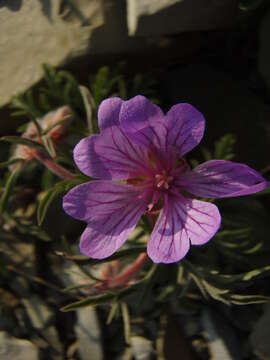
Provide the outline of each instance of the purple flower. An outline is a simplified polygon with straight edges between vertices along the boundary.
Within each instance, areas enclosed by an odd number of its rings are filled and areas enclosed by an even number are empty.
[[[181,103],[173,106],[165,116],[161,109],[146,98],[139,95],[127,101],[115,97],[103,101],[99,107],[98,120],[101,133],[82,139],[74,149],[74,159],[79,169],[86,175],[99,179],[74,187],[64,198],[63,206],[66,212],[74,218],[87,222],[87,226],[81,237],[80,244],[81,252],[87,256],[100,259],[110,256],[125,242],[144,213],[160,209],[159,215],[148,243],[147,250],[149,257],[156,263],[168,263],[180,261],[187,253],[191,245],[203,245],[212,238],[220,226],[221,218],[218,208],[212,203],[194,199],[194,196],[205,198],[221,198],[248,195],[264,189],[267,183],[261,175],[246,165],[224,160],[213,160],[203,163],[191,171],[183,157],[201,141],[205,127],[204,116],[190,104]]]

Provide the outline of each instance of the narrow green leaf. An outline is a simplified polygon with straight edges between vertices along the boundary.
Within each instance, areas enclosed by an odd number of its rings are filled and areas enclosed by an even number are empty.
[[[263,303],[270,302],[270,297],[268,297],[261,295],[249,295],[235,294],[231,294],[230,297],[230,303],[238,305],[258,304]]]
[[[38,209],[37,216],[38,225],[41,226],[44,220],[49,207],[52,202],[56,196],[60,193],[59,189],[55,188],[51,188],[53,189],[49,189],[40,202],[39,205]]]
[[[240,10],[245,11],[249,11],[254,10],[264,3],[264,0],[242,0],[241,2],[240,0],[239,6]]]
[[[130,343],[131,328],[130,327],[130,317],[128,308],[127,304],[123,302],[122,304],[121,302],[121,308],[123,320],[124,330],[124,335],[126,343],[127,344],[129,345]]]
[[[95,107],[95,103],[92,95],[87,87],[83,86],[79,86],[79,88],[84,104],[87,120],[88,127],[90,134],[94,133],[94,128],[93,119],[92,108]]]
[[[119,310],[119,305],[117,301],[116,301],[112,303],[111,308],[106,321],[106,325],[109,325],[117,314]]]
[[[6,184],[5,188],[0,200],[0,214],[4,211],[10,195],[11,195],[13,187],[15,186],[16,182],[17,179],[21,169],[21,167],[19,167],[12,172],[11,172]]]
[[[4,168],[9,166],[15,163],[23,162],[23,159],[17,158],[13,158],[9,160],[4,162],[0,163],[0,168]]]
[[[168,285],[167,287],[163,288],[161,292],[157,298],[156,299],[157,302],[161,302],[165,300],[169,296],[173,293],[175,292],[175,290],[176,286],[174,285]]]
[[[70,304],[65,306],[60,309],[62,312],[66,312],[71,311],[82,307],[91,306],[89,305],[94,306],[100,304],[106,303],[110,301],[115,298],[115,294],[111,293],[107,293],[107,294],[96,295],[94,296],[88,297]]]
[[[112,261],[118,259],[129,256],[134,256],[142,252],[146,251],[146,247],[144,246],[136,246],[138,247],[133,247],[128,249],[122,250],[119,251],[114,254],[108,258],[107,258],[100,260],[91,259],[85,256],[77,255],[74,256],[70,255],[66,255],[66,259],[69,260],[73,261],[78,264],[85,265],[92,265],[99,264]]]
[[[204,287],[201,282],[201,279],[200,279],[194,274],[190,272],[190,278],[192,278],[192,279],[195,283],[201,292],[205,299],[208,299],[209,298],[207,293]]]
[[[58,126],[67,122],[67,120],[71,118],[71,117],[72,116],[68,115],[64,117],[60,120],[55,123],[49,127],[43,130],[42,135],[46,135],[53,129]]]
[[[202,285],[203,285],[205,289],[212,298],[218,301],[220,301],[226,304],[230,304],[229,303],[222,295],[228,294],[229,290],[230,289],[224,289],[218,288],[216,287],[204,280],[202,280]]]
[[[80,179],[75,179],[73,180],[65,180],[58,182],[55,186],[48,190],[42,199],[39,204],[37,215],[37,219],[39,227],[41,225],[42,225],[49,207],[52,202],[55,198],[58,195],[63,192],[67,191],[74,186],[82,182],[81,181]]]
[[[63,308],[59,309],[64,312],[69,311],[71,311],[81,307],[89,306],[93,306],[101,304],[110,302],[114,300],[117,301],[123,300],[123,299],[131,294],[141,286],[143,285],[143,281],[137,283],[121,290],[120,290],[116,293],[111,292],[109,293],[88,297],[75,302],[63,307]]]
[[[33,141],[29,139],[24,138],[17,136],[5,136],[0,138],[0,141],[5,141],[16,144],[20,144],[25,145],[32,148],[36,148],[42,150],[40,149],[44,150],[44,148],[40,143]]]
[[[42,136],[42,140],[45,148],[50,156],[53,158],[57,157],[56,156],[56,153],[54,145],[50,137],[46,136]]]

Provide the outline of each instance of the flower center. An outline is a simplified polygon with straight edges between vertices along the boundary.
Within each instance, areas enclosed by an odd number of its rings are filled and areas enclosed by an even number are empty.
[[[169,189],[169,185],[172,180],[173,180],[173,176],[168,176],[168,175],[164,169],[161,174],[156,174],[155,177],[155,186],[159,189],[163,189],[167,190]]]

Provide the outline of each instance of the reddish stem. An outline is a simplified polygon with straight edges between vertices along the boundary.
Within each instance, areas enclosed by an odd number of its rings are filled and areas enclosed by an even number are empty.
[[[33,156],[41,163],[55,174],[61,178],[64,179],[70,180],[74,179],[74,174],[64,168],[60,165],[56,163],[55,162],[55,161],[40,151],[36,150],[38,151],[33,152]]]
[[[125,285],[132,279],[145,263],[147,259],[147,255],[145,251],[144,253],[140,254],[137,258],[131,265],[124,269],[122,273],[115,277],[107,279],[100,285],[99,284],[98,288],[105,289],[111,288],[118,287]]]

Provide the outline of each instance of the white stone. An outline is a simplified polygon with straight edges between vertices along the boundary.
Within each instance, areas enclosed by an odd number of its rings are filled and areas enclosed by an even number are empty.
[[[207,337],[209,350],[210,354],[210,358],[213,360],[236,360],[236,359],[232,357],[227,346],[224,341],[224,340],[220,335],[217,328],[216,324],[214,322],[210,312],[206,309],[204,309],[202,313],[202,321],[206,337]]]
[[[101,339],[101,333],[99,324],[96,312],[94,308],[90,307],[85,307],[77,310],[77,322],[75,326],[75,330],[79,344],[79,348],[78,348],[81,360],[90,360],[88,359],[103,360],[103,355]]]
[[[8,6],[9,0],[5,1],[1,1],[0,16],[0,81],[1,85],[0,94],[0,106],[8,102],[12,96],[25,90],[36,82],[42,78],[43,74],[41,64],[48,63],[52,65],[59,65],[66,61],[68,58],[72,58],[84,53],[88,50],[89,40],[93,29],[102,23],[102,18],[101,5],[100,1],[95,1],[79,0],[80,6],[79,13],[85,14],[84,17],[89,20],[89,26],[84,26],[78,25],[73,16],[70,22],[64,20],[58,15],[60,3],[59,0],[50,1],[22,0],[21,7],[14,11]]]
[[[0,359],[3,360],[38,360],[38,350],[36,346],[29,341],[8,336],[8,334],[2,331],[0,333]]]
[[[217,1],[211,0],[127,0],[127,18],[128,30],[130,35],[152,36],[161,36],[167,34],[211,29],[216,28],[221,28],[225,26],[231,25],[236,18],[237,0],[221,0]]]
[[[140,336],[131,336],[130,340],[133,353],[135,360],[148,360],[152,359],[154,352],[153,345],[152,341]]]
[[[142,15],[152,15],[161,10],[162,10],[183,0],[127,0],[127,17],[129,34],[133,36],[136,32],[137,27],[139,18]]]
[[[53,313],[46,304],[40,299],[36,296],[32,296],[31,298],[26,298],[22,299],[22,301],[26,309],[28,315],[31,321],[33,327],[37,329],[42,329],[48,326],[49,323],[53,315]]]
[[[270,318],[270,306],[267,306],[266,310],[254,327],[250,337],[251,343],[254,350],[254,351],[259,358],[259,359],[266,360],[270,360],[270,344],[269,340]]]

